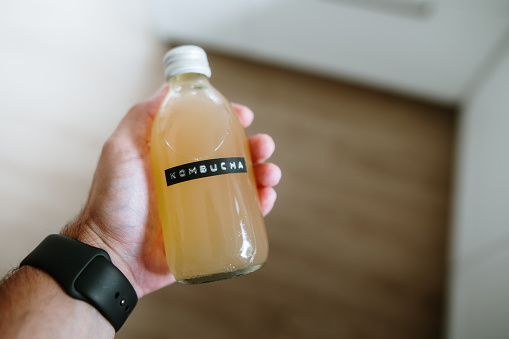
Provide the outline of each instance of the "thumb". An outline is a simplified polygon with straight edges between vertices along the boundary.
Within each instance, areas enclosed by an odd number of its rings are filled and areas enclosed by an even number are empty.
[[[114,134],[121,135],[127,134],[131,137],[140,141],[150,138],[150,135],[153,121],[169,89],[169,85],[165,82],[156,92],[156,93],[146,100],[133,106],[119,124]]]

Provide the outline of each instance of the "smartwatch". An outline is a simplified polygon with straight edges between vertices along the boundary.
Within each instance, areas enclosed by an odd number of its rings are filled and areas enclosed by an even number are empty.
[[[87,302],[96,308],[113,326],[117,333],[129,316],[136,305],[138,300],[136,292],[128,280],[118,268],[114,266],[107,252],[103,250],[83,243],[74,239],[58,234],[52,234],[47,237],[21,262],[20,266],[29,265],[44,271],[54,278],[71,297]]]

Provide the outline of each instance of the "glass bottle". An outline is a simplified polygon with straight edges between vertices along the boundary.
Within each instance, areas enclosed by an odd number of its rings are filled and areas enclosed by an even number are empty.
[[[169,50],[164,59],[166,76],[170,84],[170,90],[154,121],[151,138],[151,157],[160,218],[162,226],[168,265],[178,283],[195,284],[230,278],[252,272],[262,267],[268,257],[268,244],[263,217],[259,208],[257,188],[247,138],[243,127],[230,103],[208,82],[211,73],[205,52],[198,46],[182,46]]]

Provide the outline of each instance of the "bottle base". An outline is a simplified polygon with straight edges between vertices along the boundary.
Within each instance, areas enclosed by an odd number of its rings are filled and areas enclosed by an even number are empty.
[[[187,279],[182,279],[176,281],[183,284],[199,284],[212,282],[221,280],[230,279],[239,276],[251,273],[261,268],[264,264],[260,264],[229,272],[224,272],[210,275],[191,278]]]

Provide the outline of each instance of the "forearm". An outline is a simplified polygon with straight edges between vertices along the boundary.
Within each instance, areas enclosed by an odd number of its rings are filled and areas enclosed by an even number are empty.
[[[34,337],[41,338],[113,338],[115,333],[113,326],[93,307],[87,303],[68,296],[55,280],[44,272],[30,266],[23,266],[0,286],[0,338],[11,338],[15,337],[26,338]]]

